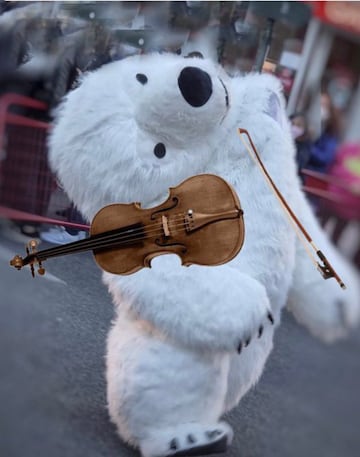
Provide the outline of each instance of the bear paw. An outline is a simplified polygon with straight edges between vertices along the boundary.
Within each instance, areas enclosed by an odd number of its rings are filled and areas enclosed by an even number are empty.
[[[171,457],[194,456],[218,453],[223,453],[232,442],[233,432],[230,426],[225,422],[221,422],[211,425],[205,425],[193,423],[185,424],[173,428],[163,429],[152,436],[140,442],[140,449],[143,457]]]
[[[254,336],[247,336],[244,340],[242,339],[241,338],[237,347],[237,351],[240,355],[241,352],[244,347],[246,348],[250,343],[253,337]],[[262,335],[264,330],[264,324],[260,324],[258,328],[256,336],[257,338],[261,338]],[[267,312],[267,321],[271,323],[271,325],[274,325],[274,318],[271,312]]]

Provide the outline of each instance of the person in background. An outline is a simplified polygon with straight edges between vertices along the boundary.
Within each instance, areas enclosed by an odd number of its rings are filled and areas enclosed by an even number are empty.
[[[87,231],[74,228],[66,227],[60,225],[58,226],[52,227],[47,230],[40,233],[40,238],[44,241],[54,244],[60,245],[81,240],[87,238]],[[82,217],[82,216],[72,203],[68,208],[63,211],[59,212],[58,214],[66,218],[67,221],[71,222],[85,225],[86,223]]]
[[[296,148],[296,159],[298,168],[298,172],[299,176],[303,179],[301,172],[302,169],[307,167],[310,158],[311,152],[311,142],[308,129],[307,121],[304,113],[300,112],[296,112],[290,116],[291,126],[291,130],[292,136],[295,142]]]
[[[340,127],[339,118],[334,106],[329,95],[326,92],[322,92],[320,100],[321,132],[319,137],[315,140],[311,146],[311,152],[307,167],[312,170],[322,173],[326,173],[334,161],[339,143],[340,131]]]

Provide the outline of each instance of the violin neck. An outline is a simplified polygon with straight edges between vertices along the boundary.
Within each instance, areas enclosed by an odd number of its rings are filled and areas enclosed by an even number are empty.
[[[52,248],[43,250],[29,255],[24,259],[24,265],[31,263],[32,260],[36,259],[41,262],[53,257],[62,256],[91,250],[98,252],[102,250],[110,249],[116,247],[127,247],[138,243],[145,239],[146,235],[142,224],[138,223],[118,229],[108,231],[88,237],[88,238]]]

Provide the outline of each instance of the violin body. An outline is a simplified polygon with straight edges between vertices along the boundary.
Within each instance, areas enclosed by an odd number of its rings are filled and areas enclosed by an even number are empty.
[[[244,237],[244,224],[239,199],[230,185],[219,176],[205,174],[189,178],[176,187],[170,188],[169,197],[165,202],[153,208],[142,209],[140,203],[110,205],[103,208],[95,215],[91,225],[91,237],[107,231],[117,230],[121,227],[125,228],[124,241],[130,245],[93,250],[96,261],[105,271],[117,274],[130,274],[144,267],[150,267],[152,258],[165,254],[177,254],[181,259],[183,265],[188,266],[192,264],[205,265],[218,265],[228,262],[237,255],[243,245]],[[136,221],[128,230],[129,222]]]
[[[38,274],[44,274],[43,262],[49,258],[83,251],[92,250],[99,266],[107,272],[123,275],[134,273],[144,267],[150,267],[152,258],[166,254],[177,254],[181,259],[183,265],[188,266],[192,264],[205,265],[218,265],[226,263],[235,257],[242,247],[244,240],[244,227],[243,214],[238,197],[231,186],[223,179],[215,175],[204,174],[189,178],[176,187],[170,188],[169,197],[164,203],[150,209],[142,209],[140,203],[122,204],[111,204],[101,209],[95,216],[91,225],[89,238],[57,247],[36,252],[36,242],[32,239],[27,249],[27,257],[23,258],[17,255],[10,261],[11,265],[20,270],[24,266],[29,264],[34,276],[34,264],[38,264]]]

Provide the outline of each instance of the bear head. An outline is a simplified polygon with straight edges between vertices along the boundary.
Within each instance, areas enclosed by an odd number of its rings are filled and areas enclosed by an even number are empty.
[[[78,88],[70,92],[58,110],[53,130],[49,140],[50,145],[49,160],[65,190],[85,217],[90,220],[101,207],[115,202],[129,203],[137,200],[145,206],[151,206],[165,198],[169,187],[176,185],[189,176],[205,171],[213,158],[214,144],[219,126],[227,115],[229,108],[228,77],[221,68],[209,60],[197,58],[184,58],[169,54],[163,55],[153,54],[142,56],[134,56],[108,64],[84,76]]]

